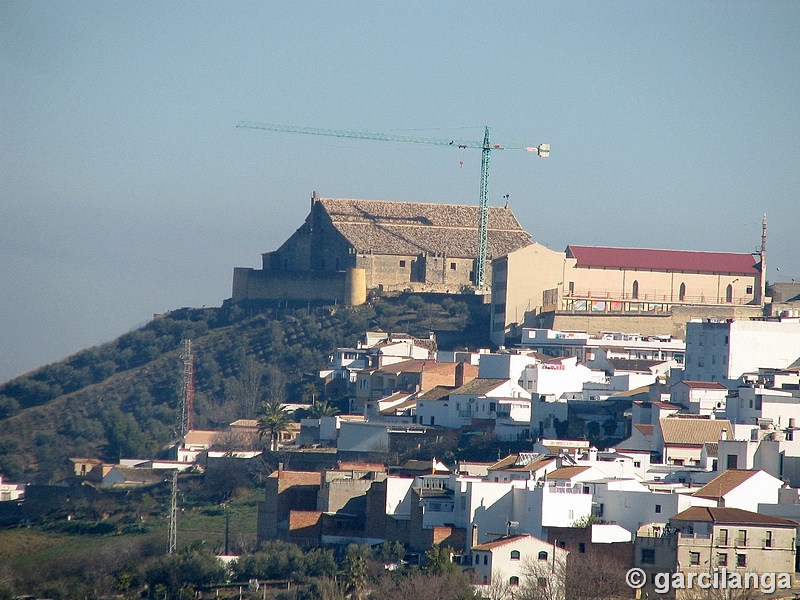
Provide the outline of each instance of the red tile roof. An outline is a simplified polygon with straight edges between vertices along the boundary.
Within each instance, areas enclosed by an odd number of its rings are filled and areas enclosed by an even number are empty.
[[[752,254],[644,249],[628,248],[594,247],[569,245],[566,250],[568,257],[577,259],[577,266],[583,268],[608,268],[707,273],[720,273],[755,276],[758,272],[756,259]]]
[[[707,389],[724,390],[728,389],[723,385],[718,382],[695,381],[689,380],[685,380],[680,382],[690,388],[697,389]]]
[[[784,518],[766,515],[736,508],[722,507],[711,507],[693,506],[673,516],[670,521],[683,521],[706,522],[722,524],[761,525],[796,527],[798,522]]]

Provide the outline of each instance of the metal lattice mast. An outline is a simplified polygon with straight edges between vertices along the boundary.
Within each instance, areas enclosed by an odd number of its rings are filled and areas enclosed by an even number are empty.
[[[177,508],[178,472],[176,469],[172,475],[172,487],[169,513],[169,522],[168,545],[167,549],[169,554],[175,553],[177,546],[177,516],[178,512]]]
[[[312,128],[308,127],[275,125],[259,123],[241,122],[236,127],[273,131],[327,136],[344,138],[402,142],[447,146],[463,149],[482,149],[482,154],[478,230],[478,248],[476,266],[473,279],[478,292],[486,292],[485,287],[488,238],[488,194],[491,149],[506,150],[522,150],[536,153],[541,157],[549,157],[550,144],[541,144],[537,147],[523,146],[504,146],[496,145],[492,148],[489,141],[489,127],[486,127],[483,144],[472,140],[441,139],[373,132]]]
[[[479,199],[478,250],[474,280],[477,291],[482,292],[485,286],[488,240],[488,217],[489,213],[488,204],[488,196],[491,150],[489,136],[489,127],[486,127],[482,151],[480,193]]]
[[[190,339],[183,339],[183,349],[181,354],[182,366],[182,389],[180,410],[180,419],[178,431],[179,437],[183,438],[189,430],[193,429],[193,402],[194,392],[193,369],[193,357]]]

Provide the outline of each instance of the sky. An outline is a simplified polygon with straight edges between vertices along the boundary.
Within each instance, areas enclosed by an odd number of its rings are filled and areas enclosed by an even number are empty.
[[[155,314],[183,307],[220,306],[231,294],[233,267],[260,267],[260,253],[276,249],[307,217],[312,190],[324,197],[478,204],[481,151],[239,129],[239,121],[480,140],[487,125],[496,144],[531,146],[550,143],[550,158],[509,151],[492,152],[489,204],[509,204],[532,239],[559,251],[571,244],[755,253],[760,244],[762,215],[768,218],[768,280],[800,280],[800,168],[800,1],[750,1],[374,2],[124,1],[39,2],[1,0],[0,15],[0,382],[141,327]]]

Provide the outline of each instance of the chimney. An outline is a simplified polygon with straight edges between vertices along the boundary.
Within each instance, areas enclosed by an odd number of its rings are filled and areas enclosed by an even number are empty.
[[[720,440],[727,440],[727,428],[723,428],[721,431],[720,436]]]
[[[455,386],[458,388],[464,385],[465,372],[464,374],[465,366],[465,362],[459,362],[456,364],[455,375]]]
[[[478,544],[478,528],[477,524],[473,523],[472,525],[472,529],[471,548],[477,546]]]

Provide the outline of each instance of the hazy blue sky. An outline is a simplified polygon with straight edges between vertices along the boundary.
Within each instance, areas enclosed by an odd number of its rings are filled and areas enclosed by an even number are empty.
[[[447,148],[236,130],[239,120],[329,128],[383,131],[413,130],[416,135],[481,139],[484,124],[498,143],[552,144],[547,161],[526,153],[496,152],[492,155],[491,204],[502,205],[504,194],[532,239],[559,250],[574,244],[749,252],[759,245],[762,213],[769,215],[769,280],[800,279],[798,216],[800,181],[800,1],[579,2],[40,2],[1,0],[0,19],[0,381],[120,335],[160,312],[185,306],[218,306],[230,296],[233,266],[260,266],[260,252],[275,249],[304,221],[312,189],[326,197],[478,203],[480,152]]]

